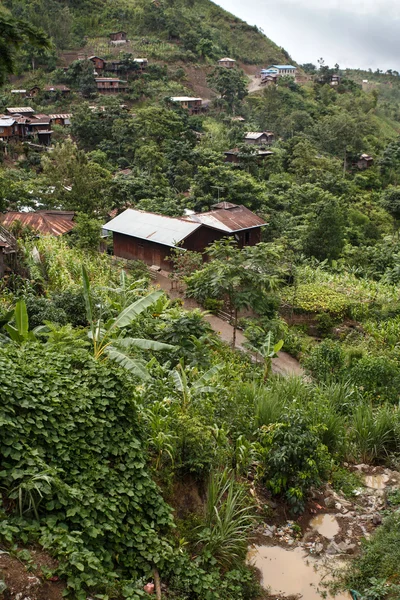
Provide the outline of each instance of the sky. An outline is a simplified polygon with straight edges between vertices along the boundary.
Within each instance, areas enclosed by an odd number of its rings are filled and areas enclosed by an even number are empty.
[[[279,46],[283,46],[297,63],[311,62],[317,65],[317,61],[321,56],[330,67],[337,63],[343,68],[348,67],[365,69],[400,70],[400,0],[213,0],[219,5],[252,25],[256,24],[271,39]]]

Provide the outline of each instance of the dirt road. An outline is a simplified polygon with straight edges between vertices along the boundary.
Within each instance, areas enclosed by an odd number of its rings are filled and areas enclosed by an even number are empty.
[[[298,361],[285,352],[279,352],[278,357],[272,360],[272,369],[275,374],[279,374],[286,377],[293,376],[303,376],[304,372]],[[182,299],[184,307],[188,310],[192,310],[196,308],[201,308],[195,300],[186,298],[176,290],[171,290],[171,280],[165,275],[161,273],[157,273],[155,283],[173,299],[178,298]],[[230,324],[218,317],[213,315],[207,315],[205,318],[210,324],[212,328],[224,342],[231,343],[233,336],[233,328]],[[236,340],[237,349],[248,352],[245,346],[246,339],[241,331],[237,331]]]

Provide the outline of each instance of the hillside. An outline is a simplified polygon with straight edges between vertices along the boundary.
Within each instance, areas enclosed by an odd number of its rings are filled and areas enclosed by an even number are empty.
[[[64,50],[84,47],[85,41],[103,37],[107,38],[110,32],[122,29],[126,31],[129,39],[139,42],[146,37],[146,53],[152,58],[152,52],[159,54],[153,58],[176,59],[183,56],[185,60],[214,58],[229,55],[246,63],[252,64],[283,63],[288,61],[287,54],[258,30],[256,26],[252,27],[208,0],[92,0],[74,1],[40,0],[36,1],[6,0],[5,4],[15,16],[22,17],[38,27],[42,27],[53,40],[58,50]],[[151,44],[160,46],[160,42],[164,43],[154,51]]]

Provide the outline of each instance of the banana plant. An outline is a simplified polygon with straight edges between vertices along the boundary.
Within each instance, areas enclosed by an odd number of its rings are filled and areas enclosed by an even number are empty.
[[[182,409],[185,411],[196,397],[205,393],[210,392],[212,393],[217,391],[217,387],[208,384],[223,366],[223,364],[218,364],[213,367],[201,375],[197,380],[190,383],[185,371],[182,359],[173,372],[172,370],[172,377],[177,391],[180,392],[182,399]]]
[[[261,346],[257,347],[249,343],[247,347],[255,353],[261,356],[264,360],[264,370],[263,377],[264,383],[268,378],[272,368],[272,359],[278,357],[278,352],[282,349],[284,342],[281,338],[275,345],[273,342],[272,333],[270,330]]]
[[[1,318],[0,325],[8,334],[9,338],[3,337],[3,341],[8,341],[10,340],[20,345],[28,341],[33,341],[37,339],[34,331],[29,331],[29,321],[26,304],[24,300],[19,300],[16,304],[15,308],[7,313]]]
[[[90,326],[89,337],[92,341],[94,358],[99,360],[107,357],[140,378],[146,380],[150,378],[145,361],[129,357],[129,351],[133,349],[160,351],[165,350],[174,351],[176,346],[146,339],[126,337],[124,335],[124,329],[130,325],[135,318],[152,305],[162,296],[163,292],[153,292],[133,302],[120,312],[118,316],[103,323],[101,319],[95,320],[90,290],[90,283],[86,269],[82,266],[83,290],[87,316]]]

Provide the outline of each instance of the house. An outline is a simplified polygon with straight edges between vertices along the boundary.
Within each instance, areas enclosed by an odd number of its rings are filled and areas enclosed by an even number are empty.
[[[0,140],[4,141],[8,141],[12,139],[18,138],[18,128],[16,119],[14,117],[6,116],[7,117],[1,116],[0,119]]]
[[[103,59],[97,56],[92,56],[88,57],[89,62],[90,61],[94,64],[95,72],[100,73],[104,71],[106,66],[106,61]]]
[[[57,93],[57,92],[63,96],[68,96],[71,92],[70,88],[62,84],[56,84],[52,85],[46,86],[43,89],[44,92],[48,94]]]
[[[10,107],[6,109],[7,113],[11,115],[17,115],[15,114],[22,115],[28,117],[33,115],[35,111],[30,107]]]
[[[0,225],[0,278],[4,276],[6,270],[12,268],[13,264],[14,264],[17,250],[17,242],[13,235]]]
[[[275,139],[274,133],[270,131],[266,131],[264,132],[249,132],[245,134],[244,140],[247,144],[258,145],[269,145],[273,143]]]
[[[261,84],[267,86],[269,86],[276,85],[278,81],[278,75],[274,74],[270,74],[262,73],[261,76]]]
[[[332,75],[330,85],[332,86],[336,86],[340,85],[341,81],[341,76],[336,74],[334,75]]]
[[[357,162],[357,165],[358,169],[363,170],[367,169],[373,166],[374,160],[370,155],[366,154],[362,154]]]
[[[170,97],[171,101],[177,104],[182,108],[188,110],[189,114],[194,115],[192,114],[197,114],[201,112],[203,104],[202,98],[189,97],[185,96]]]
[[[36,113],[38,114],[31,116],[28,120],[27,126],[28,132],[35,133],[38,131],[48,130],[50,128],[52,121],[51,117],[48,115],[40,113]]]
[[[218,62],[219,66],[226,68],[234,68],[236,65],[236,60],[226,57],[221,59]]]
[[[296,75],[297,69],[295,66],[291,65],[272,65],[267,68],[268,69],[264,69],[260,72],[262,73],[271,74],[275,74],[279,76],[286,76],[295,77]]]
[[[19,89],[13,89],[12,91],[11,89],[11,94],[13,94],[21,96],[26,96],[27,92],[27,90],[23,89],[17,90]]]
[[[19,221],[23,227],[28,226],[37,231],[41,235],[48,235],[59,236],[68,233],[74,228],[75,224],[73,220],[74,216],[74,212],[70,211],[44,210],[33,212],[16,212],[12,211],[5,213],[0,213],[0,224],[4,227],[9,228],[14,222]]]
[[[70,113],[59,113],[55,114],[48,115],[51,120],[51,121],[58,125],[64,126],[68,126],[71,125],[71,120],[72,114]]]
[[[236,122],[244,122],[247,120],[244,117],[240,116],[236,116],[231,118],[231,121]]]
[[[104,93],[102,94],[113,93],[123,93],[127,91],[128,87],[127,81],[121,80],[118,78],[111,78],[104,77],[95,79],[98,93]]]
[[[33,86],[29,91],[29,96],[30,98],[34,98],[39,95],[40,91],[41,91],[40,87],[36,85],[37,86]]]
[[[148,59],[146,58],[136,58],[135,57],[134,62],[138,63],[142,71],[143,70],[148,66]]]
[[[254,245],[260,242],[261,236],[261,230],[266,224],[263,220],[245,207],[227,203],[214,204],[213,210],[205,213],[193,214],[178,218],[174,218],[133,209],[128,209],[104,225],[104,229],[113,233],[114,255],[133,260],[141,260],[150,265],[155,265],[166,270],[171,270],[171,264],[168,258],[173,248],[180,248],[204,253],[208,245],[217,240],[227,237],[235,238],[240,246]]]
[[[258,159],[263,160],[273,155],[273,151],[258,149],[256,150],[255,154],[251,154],[243,153],[242,154],[238,147],[224,152],[225,158],[225,162],[236,164],[240,164],[243,159],[253,158],[254,157]]]
[[[109,36],[110,40],[113,41],[127,41],[127,33],[124,31],[117,31],[119,32],[110,33]]]

